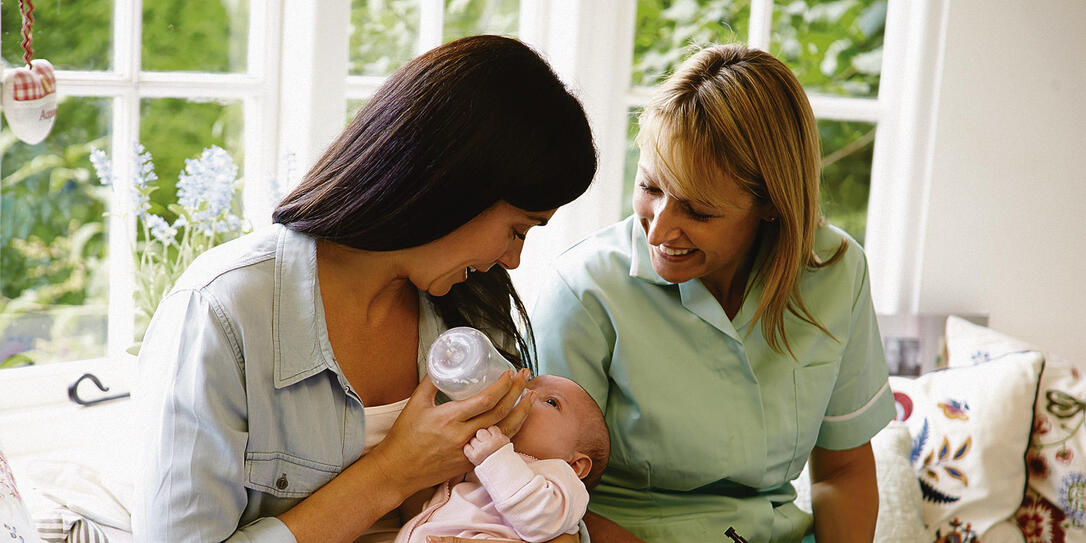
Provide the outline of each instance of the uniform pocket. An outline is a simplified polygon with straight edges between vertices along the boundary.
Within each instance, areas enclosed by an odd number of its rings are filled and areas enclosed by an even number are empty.
[[[296,457],[283,453],[247,453],[245,462],[247,482],[244,486],[281,498],[305,498],[327,483],[341,471],[339,467]]]
[[[825,362],[818,362],[794,369],[794,376],[797,429],[796,448],[793,461],[788,470],[788,480],[794,479],[799,474],[817,439],[824,416],[835,387],[840,363],[839,358]]]

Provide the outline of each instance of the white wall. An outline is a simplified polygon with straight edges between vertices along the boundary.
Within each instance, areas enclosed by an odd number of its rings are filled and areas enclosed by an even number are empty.
[[[922,312],[966,312],[989,313],[991,327],[1068,357],[1086,360],[1086,218],[1086,32],[1086,3],[1079,0],[952,0],[949,5],[942,77],[939,83],[929,205],[923,240],[918,309]]]

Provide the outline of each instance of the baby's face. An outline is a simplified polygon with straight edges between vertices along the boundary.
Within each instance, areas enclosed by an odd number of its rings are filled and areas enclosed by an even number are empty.
[[[568,461],[572,459],[575,452],[580,430],[580,423],[589,409],[595,409],[594,401],[584,390],[571,380],[553,375],[541,375],[530,380],[526,386],[535,393],[529,414],[520,430],[511,440],[516,451],[540,459],[560,459]]]

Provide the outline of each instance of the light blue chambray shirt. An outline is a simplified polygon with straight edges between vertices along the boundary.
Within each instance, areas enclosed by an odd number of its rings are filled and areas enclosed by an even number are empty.
[[[800,274],[799,287],[810,311],[834,338],[786,313],[784,320],[790,345],[798,360],[769,349],[759,324],[753,330],[751,322],[763,289],[755,284],[732,320],[699,279],[673,285],[652,269],[644,232],[633,217],[593,234],[558,257],[553,273],[539,294],[531,316],[537,342],[540,371],[570,377],[591,394],[604,412],[611,436],[611,458],[600,484],[593,490],[589,508],[652,542],[726,541],[725,530],[732,525],[749,541],[799,541],[811,526],[811,518],[793,505],[795,493],[789,482],[797,477],[814,445],[833,450],[854,448],[867,442],[896,414],[869,287],[866,258],[859,244],[831,225],[817,229],[815,253],[827,260],[845,239],[849,247],[839,262]]]
[[[309,237],[275,224],[214,249],[199,257],[160,305],[145,337],[139,360],[139,383],[135,390],[142,438],[133,514],[133,533],[138,542],[227,541],[294,542],[294,536],[276,517],[331,480],[360,457],[365,443],[364,407],[337,365],[329,342],[316,272],[316,243]],[[419,375],[425,374],[424,351],[445,328],[424,294],[420,296]],[[367,499],[363,488],[356,498]]]

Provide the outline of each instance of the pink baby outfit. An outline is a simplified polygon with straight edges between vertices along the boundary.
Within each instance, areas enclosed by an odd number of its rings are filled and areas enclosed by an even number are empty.
[[[512,444],[508,444],[489,456],[471,472],[460,478],[444,482],[427,503],[422,512],[403,526],[396,539],[396,543],[426,543],[426,536],[453,536],[465,538],[498,538],[522,540],[529,542],[546,542],[564,533],[577,534],[579,523],[586,511],[589,495],[583,484],[565,461],[556,459],[540,460],[514,452]]]

